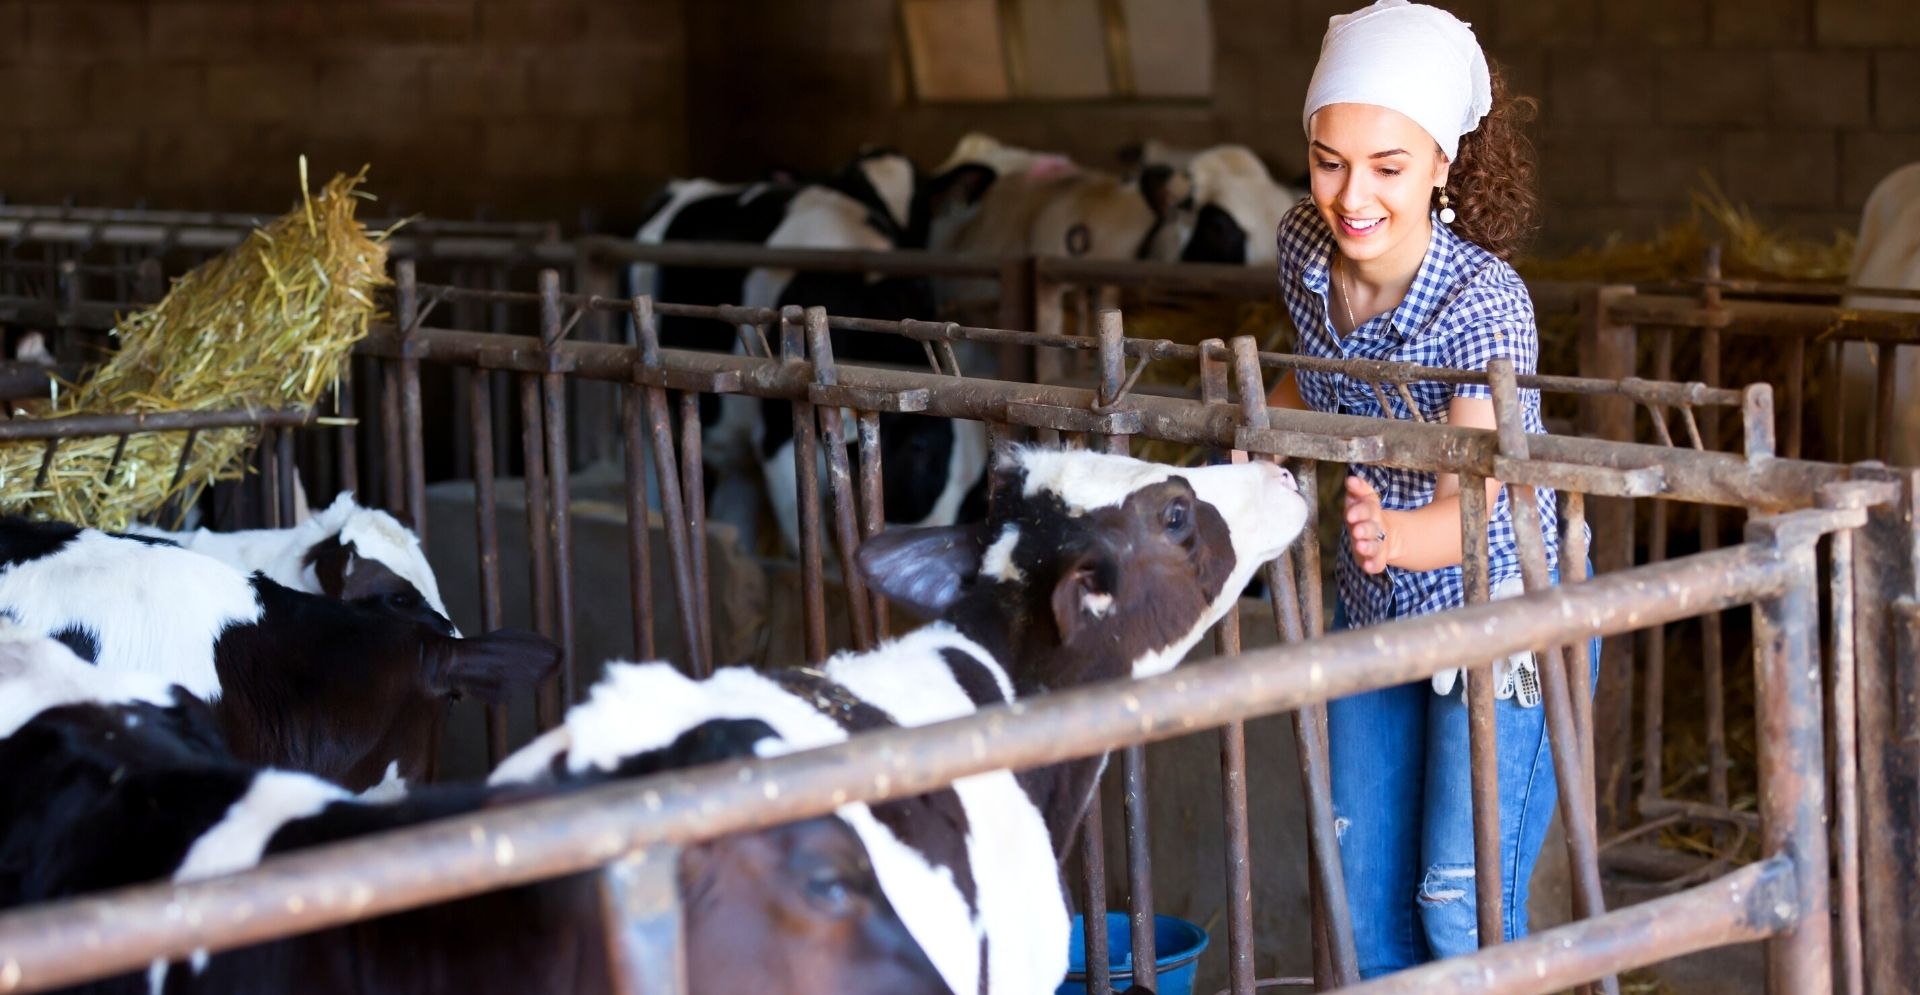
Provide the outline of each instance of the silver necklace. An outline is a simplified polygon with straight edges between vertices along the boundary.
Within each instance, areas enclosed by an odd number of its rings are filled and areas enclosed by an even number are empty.
[[[1347,278],[1343,267],[1340,276],[1339,287],[1344,311],[1349,323],[1349,333],[1357,330],[1357,325],[1351,305],[1351,296]]]

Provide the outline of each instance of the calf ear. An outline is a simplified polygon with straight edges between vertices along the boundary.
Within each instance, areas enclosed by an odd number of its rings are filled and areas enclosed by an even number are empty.
[[[1113,609],[1116,570],[1112,559],[1099,550],[1084,552],[1070,565],[1063,570],[1055,584],[1051,604],[1061,645],[1070,644],[1083,629],[1107,617]]]
[[[536,633],[519,629],[500,629],[475,638],[433,637],[429,645],[429,668],[431,685],[436,694],[470,696],[489,703],[501,703],[529,690],[552,674],[560,663],[561,651],[555,643]]]
[[[855,561],[868,584],[882,596],[928,618],[938,617],[957,599],[965,583],[976,577],[986,534],[983,524],[920,528],[897,528],[885,530],[864,541],[858,548]]]
[[[989,167],[974,162],[958,166],[929,180],[929,195],[936,212],[955,200],[968,206],[977,203],[987,190],[997,179],[997,173]]]

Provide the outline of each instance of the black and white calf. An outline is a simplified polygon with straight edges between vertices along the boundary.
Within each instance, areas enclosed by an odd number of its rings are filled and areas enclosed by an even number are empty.
[[[129,534],[166,540],[191,551],[207,555],[248,575],[256,571],[287,588],[349,601],[421,621],[448,635],[457,635],[416,534],[385,511],[359,506],[351,492],[341,492],[330,506],[293,527],[222,532],[202,528],[184,532],[169,532],[145,526],[132,527]]]
[[[0,613],[31,632],[54,637],[100,668],[155,676],[208,700],[237,756],[247,762],[304,770],[357,790],[397,777],[411,781],[427,776],[449,698],[466,695],[497,702],[530,689],[558,665],[559,648],[533,633],[507,629],[470,639],[455,638],[442,617],[393,610],[382,601],[346,600],[298,591],[156,538],[115,535],[65,524],[0,519]]]
[[[931,219],[974,172],[965,168],[931,179],[921,176],[908,158],[886,149],[866,152],[832,176],[813,183],[729,185],[702,179],[675,181],[655,201],[656,208],[635,236],[643,245],[673,241],[750,243],[768,247],[879,252],[927,247]],[[629,292],[679,304],[741,304],[755,307],[820,306],[837,316],[891,320],[934,317],[935,305],[930,282],[922,278],[758,268],[747,270],[639,265],[629,270]],[[749,537],[756,533],[762,481],[789,551],[798,548],[791,406],[739,396],[701,397],[705,458],[712,469],[712,518],[731,523]],[[983,478],[986,436],[982,426],[909,414],[881,414],[886,521],[902,524],[953,523],[968,492]],[[925,351],[921,344],[896,337],[833,333],[836,360],[926,368]],[[663,315],[659,322],[662,346],[729,352],[737,347],[736,330],[717,322]]]
[[[0,868],[0,910],[155,880],[191,881],[251,868],[265,857],[525,800],[536,791],[433,786],[390,801],[363,801],[316,777],[244,765],[225,750],[216,721],[201,701],[156,677],[89,667],[60,644],[0,621]],[[818,819],[689,846],[683,853],[679,881],[686,904],[690,991],[695,995],[952,995],[886,901],[857,836],[836,819]],[[79,989],[133,995],[244,993],[612,993],[603,908],[593,878],[574,876],[149,969]],[[763,723],[714,723],[616,772],[621,778],[742,755],[768,733]]]
[[[1306,192],[1276,182],[1257,155],[1242,145],[1221,145],[1195,151],[1174,149],[1150,141],[1138,155],[1141,163],[1149,169],[1157,165],[1178,169],[1190,182],[1188,195],[1176,205],[1168,224],[1156,236],[1151,255],[1158,260],[1267,266],[1275,262],[1275,236],[1281,218]]]
[[[1231,605],[1257,567],[1281,553],[1303,529],[1307,508],[1286,470],[1264,463],[1181,469],[1097,453],[1028,448],[1002,453],[992,513],[984,524],[884,531],[859,548],[859,562],[870,583],[895,602],[941,620],[866,654],[835,656],[820,668],[769,672],[730,667],[696,683],[664,664],[617,664],[564,724],[509,758],[494,774],[497,783],[563,780],[610,770],[712,724],[758,718],[773,734],[755,747],[762,756],[819,747],[877,727],[934,723],[1052,689],[1163,672],[1173,667]],[[1055,855],[1066,852],[1095,789],[1103,760],[1091,759],[1019,774],[999,771],[962,779],[948,790],[879,805],[845,805],[837,813],[861,835],[888,898],[954,992],[1029,995],[1051,992],[1067,971],[1069,921]]]

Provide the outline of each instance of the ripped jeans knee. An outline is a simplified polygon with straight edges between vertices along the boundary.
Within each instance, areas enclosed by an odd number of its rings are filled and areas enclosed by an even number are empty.
[[[1479,947],[1475,871],[1471,864],[1433,864],[1426,869],[1417,896],[1418,911],[1429,948],[1436,959],[1475,952]]]

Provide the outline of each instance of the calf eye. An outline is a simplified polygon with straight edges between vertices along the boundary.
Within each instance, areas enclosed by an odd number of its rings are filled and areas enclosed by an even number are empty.
[[[1164,512],[1164,527],[1167,534],[1177,540],[1182,539],[1191,531],[1192,517],[1190,504],[1186,498],[1182,497],[1170,502]]]
[[[814,876],[807,881],[806,888],[809,897],[829,912],[838,913],[846,911],[851,903],[852,896],[847,882],[837,874],[828,873]]]

